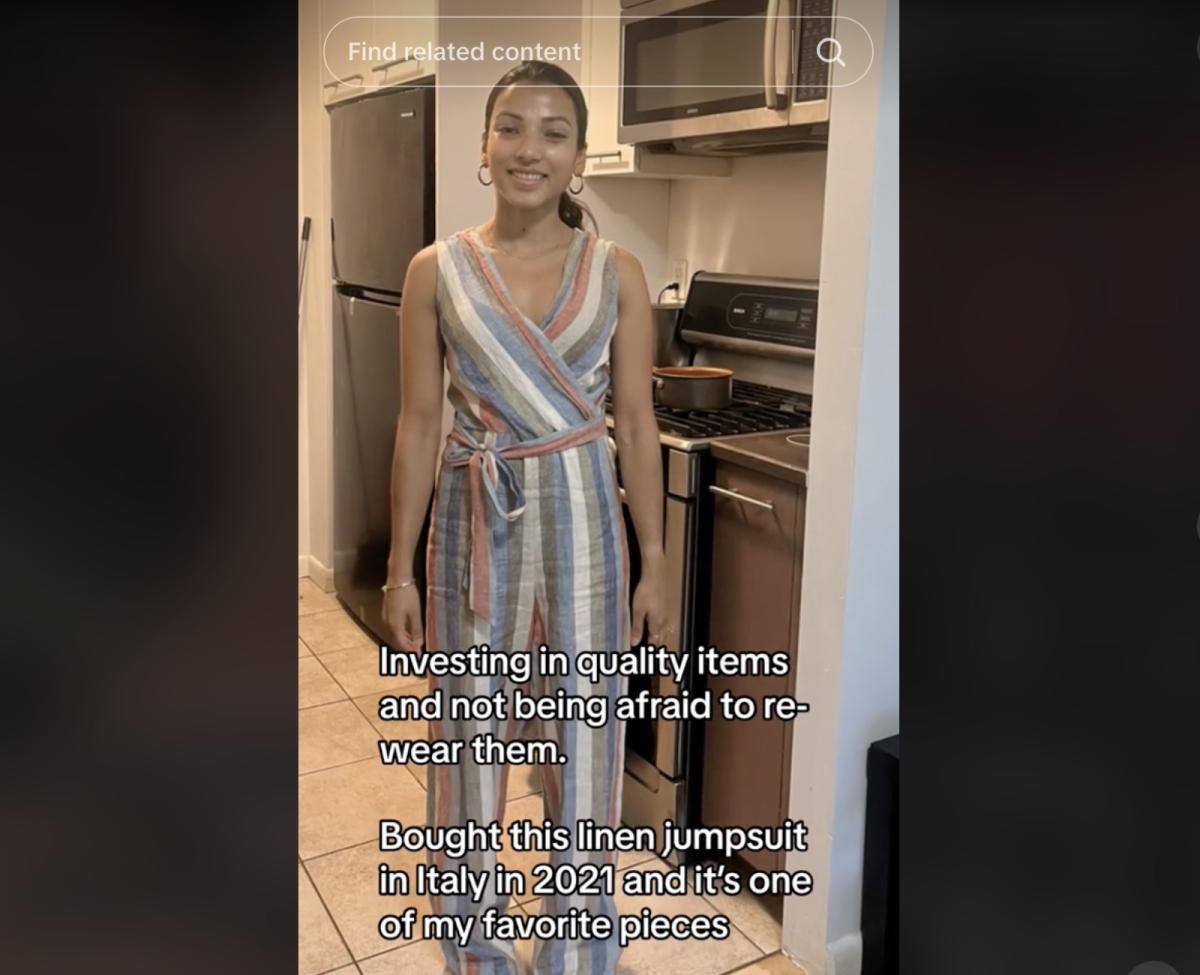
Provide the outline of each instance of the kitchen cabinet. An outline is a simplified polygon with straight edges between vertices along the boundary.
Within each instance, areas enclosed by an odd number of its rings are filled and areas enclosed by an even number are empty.
[[[701,821],[709,827],[779,825],[787,816],[793,722],[762,718],[763,697],[793,695],[798,648],[797,640],[806,489],[801,484],[719,459],[714,468],[713,529],[709,643],[722,651],[787,651],[791,663],[788,676],[737,676],[709,677],[707,686],[714,698],[713,718],[705,723]],[[757,702],[756,717],[748,721],[727,720],[720,716],[718,697],[727,690],[736,695],[753,697]],[[783,854],[766,851],[742,855],[757,870],[783,869]]]
[[[323,51],[322,90],[326,104],[358,96],[381,87],[403,83],[434,73],[435,62],[404,58],[404,48],[436,43],[436,0],[320,0],[321,41]],[[395,57],[351,57],[349,43],[357,40],[384,55],[390,45],[395,45]]]
[[[437,41],[436,12],[436,0],[375,0],[375,44],[383,48],[395,42],[397,58],[403,59],[399,63],[388,64],[389,59],[372,66],[376,77],[368,83],[379,85],[388,85],[434,74],[436,65],[433,61],[414,58],[403,60],[404,47],[434,46]]]
[[[577,79],[588,105],[588,143],[584,177],[616,176],[649,178],[728,177],[732,172],[732,162],[729,158],[667,155],[651,153],[640,147],[620,143],[617,138],[620,90],[620,0],[583,0],[580,43],[583,60]]]
[[[348,41],[361,39],[369,43],[372,37],[371,20],[362,18],[373,18],[374,0],[320,0],[320,33],[322,72],[322,91],[326,103],[361,94],[368,82],[364,65],[359,60],[351,60]]]

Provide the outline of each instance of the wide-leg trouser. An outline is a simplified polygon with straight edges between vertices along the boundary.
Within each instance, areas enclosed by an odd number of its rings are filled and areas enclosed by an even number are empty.
[[[619,500],[601,465],[612,465],[602,441],[542,457],[530,457],[512,466],[525,487],[526,510],[519,520],[492,526],[492,618],[487,621],[469,610],[463,579],[469,557],[467,483],[460,470],[441,468],[431,531],[426,636],[431,649],[462,649],[486,643],[494,653],[534,653],[541,644],[566,654],[571,662],[566,675],[540,675],[535,662],[530,680],[520,688],[527,695],[605,696],[611,714],[617,698],[627,692],[626,678],[613,678],[594,683],[577,673],[573,662],[577,651],[624,652],[629,648],[628,554]],[[615,828],[620,822],[626,725],[614,719],[597,729],[582,721],[450,720],[449,701],[454,695],[491,696],[500,690],[509,698],[509,715],[517,685],[506,675],[434,678],[430,690],[441,689],[445,711],[442,721],[430,722],[430,738],[466,741],[459,764],[429,767],[427,813],[430,825],[505,822],[508,765],[477,764],[468,743],[474,736],[489,733],[498,740],[554,740],[567,763],[547,763],[541,767],[545,820],[570,830],[571,849],[534,854],[507,854],[505,859],[559,864],[615,864],[617,854],[577,850],[574,839],[580,819]],[[477,919],[490,910],[503,915],[511,898],[495,891],[496,852],[470,852],[458,859],[431,850],[427,860],[444,871],[463,865],[490,877],[481,902],[473,904],[467,895],[432,897],[432,913],[476,918],[467,944],[441,942],[449,975],[518,975],[513,943],[484,938]],[[575,908],[612,918],[614,933],[610,939],[537,941],[534,950],[535,975],[615,975],[618,952],[616,905],[611,894],[554,894],[541,897],[541,913],[561,917]],[[600,490],[571,490],[571,484],[599,478]]]

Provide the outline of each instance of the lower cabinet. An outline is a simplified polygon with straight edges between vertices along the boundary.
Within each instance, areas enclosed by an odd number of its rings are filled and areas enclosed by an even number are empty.
[[[713,696],[713,718],[705,723],[701,819],[705,826],[764,826],[781,824],[787,815],[792,721],[762,719],[762,699],[767,696],[786,696],[794,692],[804,518],[806,492],[801,486],[723,461],[717,462],[714,479],[711,608],[708,643],[722,651],[787,651],[792,662],[787,677],[753,676],[709,677],[707,685]],[[724,691],[757,699],[756,717],[748,720],[728,720],[720,716],[719,699]],[[742,854],[753,867],[764,870],[783,869],[783,854],[768,852]]]

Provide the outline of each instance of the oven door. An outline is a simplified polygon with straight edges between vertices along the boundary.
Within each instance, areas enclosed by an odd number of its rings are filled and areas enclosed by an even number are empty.
[[[795,63],[793,28],[798,22],[794,0],[651,0],[624,8],[621,17],[621,98],[618,141],[631,144],[788,125]]]
[[[692,606],[694,567],[695,504],[667,495],[664,505],[664,535],[666,594],[666,626],[657,643],[677,653],[685,652],[693,629],[688,615]],[[626,763],[648,785],[658,776],[674,780],[681,779],[686,773],[687,758],[685,737],[678,721],[659,718],[628,721],[627,726],[627,752],[633,761]],[[670,677],[654,675],[631,675],[627,693],[634,697],[644,690],[654,697],[679,696],[683,689],[692,690],[692,670],[688,671],[682,686]],[[622,488],[623,510],[629,547],[631,597],[641,576],[640,551],[632,518]],[[632,634],[633,647],[643,643],[644,634]]]
[[[664,821],[670,819],[684,826],[694,822],[699,810],[701,755],[695,729],[690,723],[659,718],[627,721],[623,813],[625,823],[653,827],[661,842]],[[664,538],[667,624],[658,642],[677,652],[689,652],[704,635],[696,625],[698,580],[707,563],[699,527],[708,510],[706,452],[689,453],[662,446],[664,478]],[[654,697],[679,696],[685,690],[694,695],[699,690],[694,667],[689,667],[681,685],[669,677],[634,675],[629,678],[627,694],[635,696],[645,689]],[[619,487],[629,548],[631,596],[640,578],[641,560],[637,537],[623,487]],[[637,646],[643,634],[631,634]],[[616,461],[620,486],[620,457]],[[681,862],[677,855],[670,861]]]

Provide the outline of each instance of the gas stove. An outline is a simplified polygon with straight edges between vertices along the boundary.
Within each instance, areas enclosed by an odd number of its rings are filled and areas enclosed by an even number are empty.
[[[656,332],[656,365],[699,365],[729,368],[734,372],[731,405],[716,410],[678,410],[655,404],[662,456],[666,624],[658,642],[677,652],[691,652],[708,641],[715,459],[708,448],[713,442],[775,431],[788,431],[793,444],[807,443],[813,402],[811,393],[815,346],[818,289],[815,281],[700,272],[693,276],[665,353],[684,361],[663,361]],[[702,744],[690,723],[661,718],[630,721],[627,726],[623,818],[627,824],[648,826],[660,833],[664,819],[689,827],[699,821]],[[630,678],[630,695],[644,690],[661,697],[699,691],[692,667],[681,686],[669,678]],[[640,576],[640,552],[621,477],[621,455],[614,451],[630,556],[632,586]],[[606,424],[614,428],[611,392],[606,397]]]
[[[660,431],[660,441],[663,445],[686,451],[704,450],[713,439],[781,430],[801,430],[809,427],[813,397],[808,394],[734,378],[731,405],[717,410],[680,410],[656,404],[654,410]],[[613,423],[611,390],[605,395],[606,423],[611,430]]]

